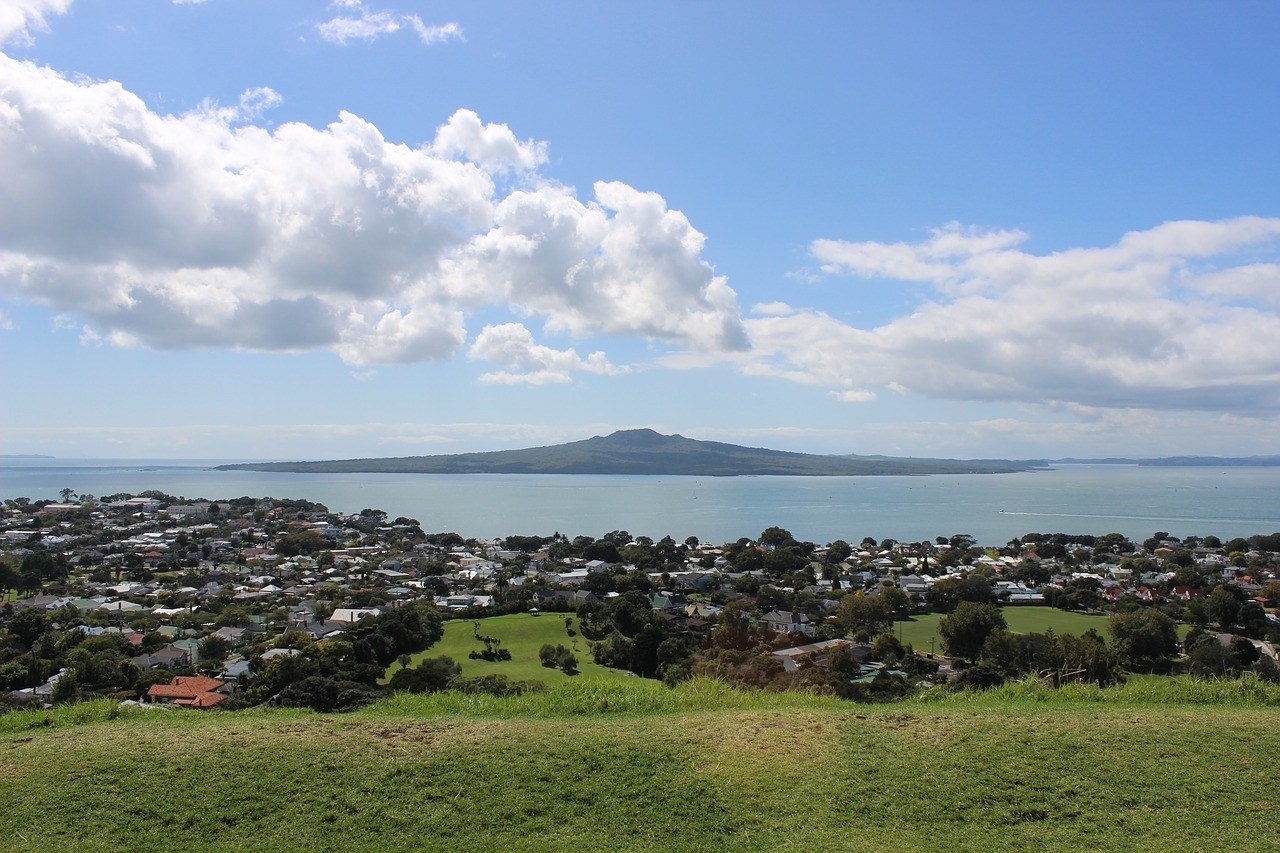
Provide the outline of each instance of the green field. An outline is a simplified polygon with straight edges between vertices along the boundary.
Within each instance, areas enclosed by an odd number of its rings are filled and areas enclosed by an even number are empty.
[[[1079,635],[1091,628],[1096,630],[1105,638],[1109,637],[1107,630],[1108,617],[1062,610],[1045,606],[1006,606],[1001,609],[1011,632],[1018,633],[1044,632],[1051,628],[1058,634],[1067,633]],[[930,651],[932,642],[934,650],[941,652],[941,643],[937,628],[938,622],[945,614],[930,613],[895,623],[894,632],[900,633],[903,643],[911,643],[917,651]]]
[[[39,713],[0,717],[0,844],[22,850],[213,849],[665,850],[778,849],[893,850],[1276,850],[1280,845],[1272,798],[1280,780],[1280,731],[1276,718],[1277,693],[1211,685],[1178,691],[1172,678],[1158,686],[1059,693],[1020,691],[865,707],[799,694],[741,693],[698,681],[674,690],[572,683],[544,694],[506,700],[450,694],[399,696],[351,715],[322,715],[292,710],[241,712],[152,711],[85,724],[105,707],[56,711],[42,728]],[[1192,699],[1218,697],[1232,704],[1212,707],[1163,701],[1159,691]]]
[[[643,686],[655,686],[654,682],[638,678],[629,673],[596,665],[591,658],[590,642],[579,632],[573,638],[567,634],[564,619],[574,614],[545,613],[541,615],[519,614],[491,617],[480,620],[480,633],[502,639],[502,647],[512,652],[512,661],[493,662],[469,659],[469,652],[483,648],[482,644],[474,638],[472,620],[451,620],[446,622],[444,638],[428,650],[415,656],[411,667],[424,657],[448,656],[463,667],[463,676],[470,677],[491,674],[502,674],[516,680],[541,680],[550,687],[578,679],[639,683]],[[541,666],[538,653],[543,644],[564,645],[573,650],[579,662],[580,675],[570,677],[555,669]],[[396,662],[388,671],[388,676],[400,667]],[[575,632],[578,620],[574,617]]]

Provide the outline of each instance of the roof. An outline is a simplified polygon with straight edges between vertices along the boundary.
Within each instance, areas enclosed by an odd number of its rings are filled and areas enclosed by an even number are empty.
[[[198,675],[196,676],[177,676],[168,684],[157,684],[150,687],[147,695],[151,698],[164,698],[178,700],[188,700],[182,704],[192,704],[191,700],[195,700],[222,687],[225,683],[219,679]],[[216,701],[196,706],[201,707],[217,703]]]

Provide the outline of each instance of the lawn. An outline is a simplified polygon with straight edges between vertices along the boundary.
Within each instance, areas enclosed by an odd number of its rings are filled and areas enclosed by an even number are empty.
[[[792,694],[728,694],[699,686],[654,692],[616,684],[590,708],[588,684],[569,684],[540,697],[495,700],[475,713],[460,712],[440,697],[399,697],[347,716],[286,710],[231,713],[158,711],[102,722],[0,732],[0,844],[22,850],[212,849],[667,850],[777,849],[900,850],[1276,850],[1280,845],[1271,794],[1280,784],[1280,734],[1274,708],[999,698],[860,706]],[[577,697],[562,713],[544,713],[562,693]],[[628,690],[644,712],[618,711]],[[495,713],[503,704],[533,712],[514,716]]]
[[[1045,606],[1006,606],[1001,609],[1011,632],[1018,633],[1044,632],[1051,628],[1057,633],[1082,634],[1090,628],[1097,630],[1104,638],[1108,638],[1107,625],[1109,617],[1062,610]],[[943,614],[932,613],[897,622],[894,627],[895,633],[901,632],[901,641],[912,644],[919,652],[932,650],[941,651],[941,641],[936,627]]]
[[[578,679],[636,682],[654,683],[621,671],[596,665],[591,659],[590,642],[576,629],[577,619],[573,614],[546,613],[541,615],[519,614],[491,617],[479,620],[481,634],[501,639],[503,648],[511,651],[513,660],[497,662],[469,659],[469,653],[484,648],[474,637],[472,620],[451,620],[446,622],[443,639],[426,651],[414,656],[411,666],[426,657],[449,656],[463,667],[463,676],[471,677],[489,674],[502,674],[516,680],[540,680],[551,686]],[[538,653],[543,644],[564,645],[573,650],[579,662],[579,676],[567,676],[559,670],[541,666]],[[570,637],[566,631],[565,616],[572,616],[576,636]],[[395,662],[388,671],[388,676],[401,666]]]

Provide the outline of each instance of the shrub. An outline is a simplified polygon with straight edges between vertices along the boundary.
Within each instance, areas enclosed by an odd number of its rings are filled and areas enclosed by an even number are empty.
[[[461,666],[447,656],[423,660],[417,667],[411,668],[403,667],[392,675],[388,685],[394,691],[405,691],[415,693],[433,692],[445,689],[449,686],[449,682],[461,675]]]
[[[515,681],[500,673],[470,678],[457,677],[450,681],[448,689],[468,694],[486,694],[500,697],[522,695],[528,693],[546,692],[547,688],[546,684],[540,681]]]
[[[279,705],[294,707],[308,707],[320,712],[349,711],[374,702],[382,696],[381,692],[360,683],[317,676],[311,676],[289,685],[279,695]]]

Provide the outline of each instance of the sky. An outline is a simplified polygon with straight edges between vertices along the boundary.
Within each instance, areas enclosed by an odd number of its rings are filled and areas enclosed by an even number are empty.
[[[640,426],[700,438],[810,452],[975,457],[1280,454],[1280,6],[1248,3],[594,3],[229,0],[0,0],[0,454],[166,458],[330,458],[459,452],[549,444]]]

